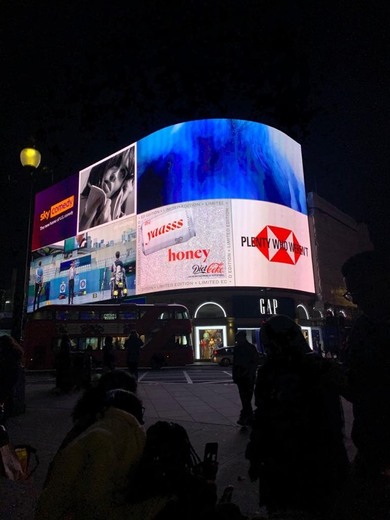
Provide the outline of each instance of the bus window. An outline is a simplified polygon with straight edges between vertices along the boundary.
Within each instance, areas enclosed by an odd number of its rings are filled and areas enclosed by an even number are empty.
[[[84,310],[80,311],[80,317],[79,315],[80,320],[98,320],[99,318],[99,313],[95,311],[91,310],[92,311],[87,310]]]
[[[123,310],[119,311],[118,316],[120,320],[136,320],[137,318],[137,311],[135,310]]]
[[[99,338],[93,337],[95,338],[86,337],[83,337],[79,338],[79,346],[78,344],[79,350],[85,351],[83,350],[91,350],[96,351],[94,350],[99,350]]]
[[[104,320],[116,320],[117,318],[117,313],[113,312],[108,313],[104,312],[102,312],[101,317]]]
[[[188,339],[189,338],[185,335],[179,335],[181,336],[176,335],[175,338],[175,344],[181,346],[186,346],[189,344]]]
[[[56,311],[55,315],[55,319],[59,321],[70,320],[78,320],[79,316],[79,315],[78,311],[74,310],[63,310],[61,309]]]
[[[39,309],[34,313],[33,318],[35,320],[48,320],[53,319],[53,313],[52,309],[49,308],[51,307],[45,307],[40,309]]]
[[[186,311],[182,309],[179,309],[175,311],[175,319],[189,319],[189,313]]]
[[[125,337],[114,337],[113,339],[114,349],[117,350],[124,350],[125,348],[124,344],[126,339]]]

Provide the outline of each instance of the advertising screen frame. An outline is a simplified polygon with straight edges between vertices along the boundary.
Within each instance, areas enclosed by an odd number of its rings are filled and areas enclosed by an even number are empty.
[[[315,293],[301,148],[298,143],[279,130],[260,123],[233,119],[208,119],[172,125],[129,145],[36,195],[33,229],[33,248],[28,299],[28,311],[33,310],[36,271],[40,261],[44,271],[39,304],[67,303],[68,267],[73,259],[76,267],[76,294],[77,304],[111,299],[110,282],[112,264],[118,251],[126,273],[129,298],[163,291],[218,287],[267,287]],[[99,218],[81,226],[82,215],[91,211],[98,208]],[[99,185],[93,185],[91,171],[101,170]]]

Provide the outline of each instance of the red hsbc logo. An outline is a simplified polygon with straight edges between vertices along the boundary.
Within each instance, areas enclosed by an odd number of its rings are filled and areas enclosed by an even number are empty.
[[[265,226],[256,237],[241,237],[241,247],[257,247],[262,254],[271,262],[290,264],[295,265],[301,256],[308,256],[308,247],[301,246],[292,230],[275,226]]]

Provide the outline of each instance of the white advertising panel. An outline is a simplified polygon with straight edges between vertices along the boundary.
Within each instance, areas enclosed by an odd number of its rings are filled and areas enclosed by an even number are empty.
[[[138,215],[137,275],[136,280],[136,293],[140,294],[162,290],[193,288],[212,286],[234,286],[231,232],[230,202],[225,200],[208,200],[166,206]]]
[[[250,201],[232,200],[233,240],[234,248],[235,281],[237,286],[257,286],[283,288],[308,292],[314,292],[314,282],[308,223],[306,215],[281,205],[262,201]]]

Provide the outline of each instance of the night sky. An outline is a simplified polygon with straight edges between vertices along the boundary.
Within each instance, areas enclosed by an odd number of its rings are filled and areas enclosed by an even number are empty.
[[[296,139],[302,146],[307,191],[314,191],[356,219],[368,223],[375,246],[390,251],[389,181],[390,91],[389,57],[390,53],[390,10],[386,3],[355,1],[243,1],[195,0],[164,2],[143,0],[139,2],[45,2],[44,8],[33,2],[15,0],[2,8],[1,25],[1,72],[0,97],[2,121],[0,195],[1,240],[0,287],[7,283],[12,265],[20,255],[25,242],[22,238],[28,203],[28,187],[19,160],[20,148],[34,143],[42,154],[42,163],[35,180],[36,189],[41,189],[70,175],[158,129],[179,122],[210,117],[246,119],[272,125]]]

